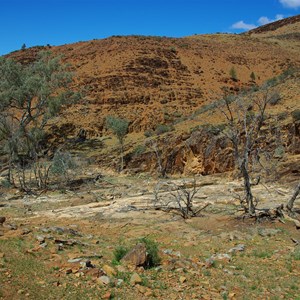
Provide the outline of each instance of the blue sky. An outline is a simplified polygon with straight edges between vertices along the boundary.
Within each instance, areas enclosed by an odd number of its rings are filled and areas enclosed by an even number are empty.
[[[57,45],[107,37],[113,35],[127,35],[134,34],[178,37],[196,34],[222,32],[234,32],[238,33],[280,18],[300,14],[300,0],[184,0],[0,0],[0,55],[20,49],[23,43],[28,47],[48,44]]]

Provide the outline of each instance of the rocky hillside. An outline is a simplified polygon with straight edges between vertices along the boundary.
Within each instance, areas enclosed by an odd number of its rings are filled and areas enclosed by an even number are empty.
[[[219,142],[215,143],[207,166],[206,148],[211,142],[210,136],[202,136],[203,143],[197,136],[197,145],[191,146],[188,153],[183,149],[185,141],[190,138],[191,129],[200,124],[220,122],[220,116],[214,113],[198,114],[212,103],[221,98],[224,88],[235,93],[262,83],[290,68],[300,67],[299,35],[300,17],[296,16],[263,26],[247,33],[239,35],[229,34],[198,35],[182,38],[152,37],[144,36],[114,36],[109,38],[53,47],[35,47],[13,53],[9,56],[24,63],[32,62],[40,50],[51,48],[54,54],[62,55],[65,62],[71,64],[75,73],[73,88],[82,91],[84,96],[79,103],[68,108],[64,112],[55,122],[54,132],[66,138],[74,136],[83,128],[90,139],[107,135],[104,122],[107,115],[122,116],[130,121],[129,130],[131,134],[126,146],[127,156],[127,164],[145,170],[154,169],[155,159],[148,156],[140,157],[146,164],[146,168],[142,167],[141,161],[132,158],[132,149],[145,141],[144,131],[155,130],[161,123],[176,128],[165,142],[172,150],[179,148],[178,153],[174,154],[171,171],[207,173],[221,172],[232,168],[232,162],[228,156],[228,150],[225,144],[220,142],[224,147],[224,151],[220,151],[216,148]],[[280,84],[276,89],[280,88],[280,103],[273,109],[273,113],[289,112],[299,107],[299,77],[293,76]],[[111,145],[107,145],[108,153],[102,151],[103,157],[111,162]],[[238,79],[231,78],[230,71],[234,67]],[[249,76],[254,72],[255,80]]]
[[[75,131],[84,128],[89,131],[91,135],[101,135],[103,128],[103,121],[106,115],[110,114],[123,116],[131,121],[131,131],[139,132],[150,128],[154,129],[157,124],[173,122],[177,118],[190,114],[203,105],[213,101],[222,94],[221,89],[225,86],[235,91],[253,84],[250,77],[252,71],[256,76],[256,83],[259,84],[272,77],[279,74],[290,66],[300,65],[300,51],[296,53],[293,48],[257,37],[258,32],[268,32],[276,26],[272,25],[266,25],[247,35],[218,34],[214,35],[199,35],[183,38],[150,37],[142,36],[116,36],[106,39],[83,42],[50,48],[56,54],[62,54],[66,62],[72,64],[77,76],[74,85],[77,89],[84,90],[85,96],[80,104],[67,110],[61,121],[70,125]],[[10,55],[24,62],[31,61],[42,47],[37,47],[14,53]],[[299,16],[292,19],[293,23],[282,20],[275,23],[280,29],[292,26],[299,26]],[[233,81],[230,77],[229,72],[232,67],[236,69],[238,81]]]

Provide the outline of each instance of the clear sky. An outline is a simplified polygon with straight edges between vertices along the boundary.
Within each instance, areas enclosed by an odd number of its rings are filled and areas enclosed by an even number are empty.
[[[58,45],[107,37],[113,35],[128,35],[132,34],[147,35],[155,35],[177,37],[204,33],[227,32],[240,32],[266,23],[281,18],[300,14],[300,0],[0,0],[0,55],[20,49],[24,42],[27,47],[38,45]]]

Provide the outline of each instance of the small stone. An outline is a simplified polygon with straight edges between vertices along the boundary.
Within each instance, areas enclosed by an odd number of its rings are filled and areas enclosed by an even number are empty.
[[[266,228],[262,228],[264,229],[260,229],[258,233],[263,237],[270,237],[275,235],[281,231],[278,229]]]
[[[102,276],[98,278],[98,281],[103,284],[106,285],[108,285],[110,282],[110,278],[107,276]]]
[[[131,285],[135,285],[141,283],[142,281],[141,277],[136,273],[133,273],[133,274],[130,279],[130,283]]]
[[[225,253],[226,254],[220,253],[222,254],[217,254],[212,256],[212,258],[219,261],[228,262],[231,260],[231,256]]]
[[[227,252],[230,253],[234,253],[239,251],[243,251],[245,250],[245,246],[244,244],[240,244],[232,248]]]
[[[124,266],[120,265],[117,266],[117,271],[121,273],[122,273],[126,272],[126,268]]]
[[[109,292],[108,292],[102,296],[102,299],[111,299],[112,298],[112,294]]]
[[[67,268],[69,269],[66,269],[66,273],[67,275],[72,273],[72,269],[71,268]]]
[[[92,264],[90,260],[88,260],[85,262],[85,266],[88,268],[95,268],[95,265]]]
[[[57,245],[57,250],[59,251],[63,251],[64,249],[64,245],[61,243]]]
[[[211,257],[211,258],[206,259],[205,264],[206,268],[210,268],[211,267],[215,264],[215,260]]]
[[[8,224],[7,227],[8,228],[11,230],[17,230],[17,228],[18,228],[16,224]]]
[[[150,290],[148,290],[144,295],[145,297],[149,297],[153,296],[153,292]]]
[[[31,230],[27,228],[23,228],[22,233],[22,235],[26,235],[32,232]]]
[[[115,276],[117,273],[115,269],[108,265],[104,265],[102,268],[103,270],[106,274],[107,275],[111,277],[111,276]]]
[[[139,285],[138,284],[137,288],[139,292],[143,294],[146,293],[147,290],[146,287]]]
[[[0,253],[0,258],[4,258],[5,257],[5,253],[1,252]]]
[[[17,294],[21,295],[25,293],[26,292],[22,289],[21,289],[17,291]]]
[[[163,252],[164,253],[168,255],[172,254],[173,251],[170,249],[167,249],[163,250]]]
[[[124,282],[124,280],[122,279],[118,279],[116,284],[118,287],[121,286]]]
[[[45,242],[45,237],[40,235],[38,235],[37,237],[36,235],[36,240],[41,243],[41,244]]]
[[[83,259],[81,258],[76,258],[72,259],[69,259],[68,262],[71,263],[77,263],[81,261]]]
[[[49,245],[45,242],[41,244],[40,243],[40,248],[45,248]]]
[[[180,276],[179,280],[181,284],[185,283],[187,279],[185,278],[187,277],[181,276]]]
[[[296,229],[300,229],[300,221],[296,220],[294,220],[294,223],[296,227]]]
[[[2,216],[0,218],[0,225],[3,226],[3,224],[6,220],[6,217]]]

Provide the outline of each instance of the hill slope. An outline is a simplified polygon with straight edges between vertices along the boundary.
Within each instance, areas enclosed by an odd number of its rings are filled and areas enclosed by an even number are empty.
[[[221,97],[224,87],[235,93],[258,84],[258,85],[292,67],[300,67],[299,39],[282,39],[282,34],[292,36],[298,33],[300,22],[297,16],[287,21],[283,20],[262,27],[241,35],[222,34],[208,35],[198,35],[182,38],[151,37],[139,36],[116,36],[106,39],[83,42],[51,48],[54,54],[62,54],[65,62],[72,64],[76,76],[72,87],[78,90],[84,90],[84,98],[77,104],[65,109],[52,128],[53,133],[64,139],[76,135],[81,129],[85,129],[90,139],[107,134],[104,124],[107,115],[116,115],[130,120],[130,134],[126,141],[125,149],[126,153],[125,162],[130,169],[138,169],[142,171],[155,170],[156,163],[155,156],[148,153],[138,156],[131,155],[136,147],[143,145],[145,141],[144,131],[153,130],[160,124],[175,125],[176,130],[161,139],[165,159],[172,152],[174,156],[168,172],[199,173],[205,174],[225,171],[232,168],[232,159],[226,143],[219,141],[225,148],[220,150],[220,144],[216,143],[213,136],[205,131],[199,133],[193,141],[190,149],[186,151],[186,141],[191,137],[191,129],[200,124],[221,123],[220,114],[214,112],[198,115],[199,111]],[[299,73],[289,78],[272,90],[280,93],[280,103],[271,109],[273,114],[288,113],[298,108],[300,96]],[[98,148],[92,147],[92,153],[103,163],[111,166],[113,159],[119,155],[115,140],[110,140]],[[34,47],[23,51],[14,52],[10,56],[24,63],[34,60],[38,52],[49,47]],[[298,136],[292,143],[288,136],[294,127],[285,122],[286,150],[297,154]],[[237,81],[230,78],[229,72],[232,67],[237,71]],[[205,155],[207,147],[211,147],[210,158]],[[256,78],[255,82],[249,77],[253,71]]]
[[[56,54],[62,54],[66,62],[72,64],[76,73],[75,88],[85,90],[85,99],[78,105],[67,110],[64,115],[64,123],[70,123],[74,129],[84,128],[93,135],[102,134],[104,117],[108,114],[119,115],[128,118],[131,122],[130,130],[138,132],[154,127],[158,124],[172,122],[178,117],[188,115],[203,105],[215,100],[222,94],[222,87],[226,86],[235,92],[252,84],[250,74],[254,71],[258,85],[273,76],[280,74],[290,66],[300,65],[300,51],[296,52],[294,48],[284,46],[284,44],[258,37],[259,28],[247,35],[230,35],[224,34],[195,36],[183,38],[177,38],[134,36],[121,37],[117,36],[101,40],[95,40],[50,48]],[[14,52],[11,56],[24,61],[30,61],[41,48],[31,48],[24,51]],[[238,82],[233,81],[228,74],[233,66],[237,70]],[[297,17],[292,26],[299,26],[299,21]],[[290,23],[279,28],[289,28]],[[269,27],[263,27],[265,32]]]

